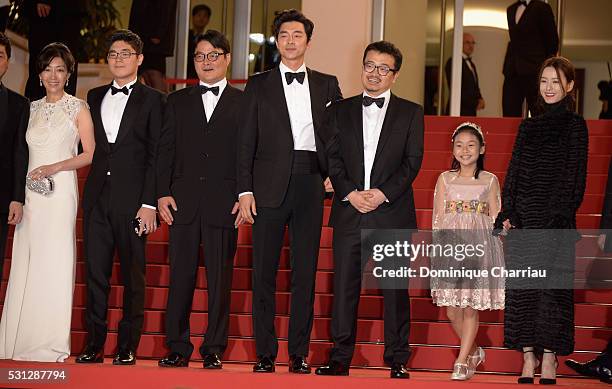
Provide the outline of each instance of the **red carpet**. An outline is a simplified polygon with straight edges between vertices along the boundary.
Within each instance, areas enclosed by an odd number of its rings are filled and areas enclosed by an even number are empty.
[[[0,381],[1,387],[14,388],[68,388],[91,389],[134,389],[138,388],[157,389],[236,388],[261,389],[284,388],[298,389],[337,388],[371,389],[375,387],[394,388],[435,389],[471,388],[476,389],[506,389],[517,388],[515,376],[504,375],[478,374],[468,382],[454,382],[449,379],[449,373],[412,371],[410,380],[391,380],[387,369],[351,369],[349,377],[322,377],[314,375],[298,375],[287,373],[287,366],[277,366],[277,372],[273,374],[255,374],[251,372],[252,365],[244,364],[226,363],[221,371],[202,370],[199,363],[193,363],[187,369],[176,369],[158,368],[156,361],[138,361],[137,366],[112,366],[108,358],[103,365],[77,365],[71,360],[64,364],[53,365],[53,368],[65,369],[67,377],[64,383],[42,383],[36,384],[20,383],[8,384],[4,381]],[[605,388],[610,386],[591,379],[559,378],[557,387],[577,389]],[[49,364],[17,362],[0,362],[0,368],[22,369],[26,368],[41,369],[49,369]]]
[[[279,373],[270,375],[255,375],[250,373],[251,365],[229,364],[223,372],[202,371],[196,361],[190,369],[176,371],[156,368],[156,361],[141,360],[137,367],[111,367],[109,359],[105,365],[81,366],[70,362],[64,365],[70,372],[69,384],[61,387],[90,388],[152,388],[249,387],[341,387],[368,388],[380,384],[386,387],[451,388],[465,384],[449,382],[449,373],[415,372],[409,382],[388,379],[388,371],[377,369],[353,369],[350,377],[331,378],[310,376],[298,377],[286,373],[286,367],[279,367]],[[444,311],[432,305],[426,285],[415,284],[411,294],[411,310],[412,324],[410,342],[414,350],[408,367],[423,370],[450,370],[455,357],[458,341],[452,332]],[[164,337],[164,313],[167,299],[169,275],[168,256],[168,231],[165,227],[152,235],[147,246],[147,289],[144,334],[137,353],[140,358],[159,358],[165,354]],[[239,233],[239,247],[235,260],[230,323],[230,345],[223,359],[235,362],[253,362],[255,357],[251,315],[251,274],[252,250],[251,227],[243,226]],[[414,184],[419,228],[430,228],[433,189],[438,174],[451,166],[450,136],[454,128],[466,118],[426,117],[425,154],[421,171]],[[577,290],[575,294],[576,352],[569,357],[583,361],[591,358],[601,351],[612,337],[612,290]],[[586,195],[577,217],[579,229],[598,228],[612,144],[612,121],[588,121],[590,141]],[[333,289],[332,229],[325,226],[322,231],[316,286],[315,315],[310,360],[315,364],[323,363],[327,357],[330,345],[329,329]],[[380,292],[376,290],[363,290],[360,304],[357,343],[353,365],[363,367],[382,367],[383,307]],[[481,314],[482,322],[477,340],[487,351],[487,360],[482,369],[488,372],[517,374],[521,366],[521,354],[503,348],[503,311],[486,311]],[[487,143],[486,167],[503,181],[510,157],[519,119],[469,118],[483,126]],[[78,262],[72,325],[72,353],[79,353],[85,338],[84,314],[85,292],[81,215],[77,222]],[[289,239],[286,238],[281,258],[281,270],[278,275],[277,302],[278,317],[276,323],[280,339],[279,362],[287,362],[286,347],[289,307]],[[612,258],[600,252],[596,246],[594,236],[586,236],[577,246],[577,275],[612,270]],[[207,295],[204,269],[200,269],[191,318],[192,341],[197,349],[201,341],[207,318]],[[117,264],[113,270],[109,317],[110,331],[105,351],[110,356],[115,350],[117,324],[121,315],[122,290]],[[514,386],[515,376],[480,374],[468,384],[478,388],[500,388]],[[563,378],[559,385],[572,388],[606,387],[596,381]],[[13,240],[9,238],[0,296],[3,300],[10,265],[10,248]],[[0,367],[22,367],[23,363],[1,361]],[[561,361],[559,374],[573,374]],[[88,169],[79,172],[81,190]],[[325,225],[329,217],[330,205],[327,201],[325,208]],[[50,385],[29,386],[21,384],[12,387],[50,387]],[[36,364],[41,367],[56,368],[54,364]]]

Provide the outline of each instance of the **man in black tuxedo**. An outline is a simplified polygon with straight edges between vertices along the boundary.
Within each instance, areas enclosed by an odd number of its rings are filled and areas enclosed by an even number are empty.
[[[0,176],[0,219],[0,279],[2,276],[2,272],[5,255],[5,247],[9,225],[17,225],[21,221],[23,214],[23,205],[25,201],[25,185],[28,163],[28,148],[25,137],[29,116],[29,100],[7,88],[1,82],[8,69],[9,62],[11,55],[11,44],[9,39],[0,31]]]
[[[315,370],[318,375],[348,375],[355,346],[357,329],[357,315],[361,283],[361,229],[412,229],[417,227],[412,185],[420,168],[423,154],[423,110],[421,106],[393,95],[389,90],[398,76],[402,61],[401,52],[390,42],[380,41],[369,45],[364,52],[362,77],[363,93],[331,105],[326,112],[325,132],[332,139],[326,142],[329,161],[329,173],[335,191],[330,222],[333,227],[334,279],[334,295],[331,330],[334,344],[328,364]],[[410,378],[405,366],[410,354],[408,342],[410,321],[409,293],[406,286],[398,289],[383,289],[385,340],[384,361],[391,366],[391,378]]]
[[[29,64],[29,73],[24,94],[32,101],[37,100],[45,96],[45,90],[40,83],[39,73],[36,67],[38,55],[47,44],[54,42],[61,42],[67,45],[71,52],[76,55],[79,48],[80,26],[80,20],[85,10],[84,0],[24,0],[21,14],[27,18],[29,30],[28,34]],[[65,89],[68,94],[76,95],[76,89],[78,66],[77,62]]]
[[[342,97],[336,77],[308,69],[304,63],[304,57],[315,25],[299,11],[293,9],[279,13],[273,23],[276,40],[282,61],[279,67],[250,77],[245,90],[245,114],[242,120],[239,143],[238,189],[241,215],[246,222],[253,223],[253,321],[258,361],[254,368],[254,372],[274,372],[278,343],[274,324],[276,279],[285,228],[288,224],[291,242],[291,311],[288,346],[290,358],[289,372],[310,374],[310,367],[307,362],[310,336],[313,320],[314,289],[323,213],[324,187],[327,165],[319,129],[325,106]]]
[[[464,32],[463,37],[462,59],[461,96],[460,116],[476,116],[477,111],[485,108],[485,102],[481,94],[479,86],[478,75],[476,67],[471,58],[476,43],[473,35]],[[446,79],[450,89],[452,86],[451,78],[452,66],[452,56],[446,63],[445,67]],[[447,113],[449,112],[450,100],[447,106]]]
[[[556,54],[558,50],[559,40],[557,33],[554,16],[550,5],[540,0],[519,0],[507,8],[507,15],[510,40],[508,44],[503,67],[504,80],[502,100],[503,112],[503,117],[522,117],[523,100],[527,100],[528,109],[533,112],[536,103],[539,85],[537,78],[540,67],[544,60]]]
[[[187,367],[194,347],[190,340],[190,328],[189,321],[198,268],[200,243],[203,245],[208,289],[208,327],[200,352],[203,358],[204,368],[217,369],[222,367],[221,358],[227,346],[233,264],[237,243],[237,224],[234,219],[238,209],[236,186],[236,169],[239,114],[242,108],[241,91],[229,85],[225,77],[231,58],[229,41],[219,31],[210,30],[197,37],[193,60],[200,81],[198,85],[177,91],[169,96],[165,112],[158,161],[158,208],[162,217],[170,226],[170,281],[166,315],[166,343],[171,352],[158,363],[163,367]]]
[[[136,362],[135,354],[141,335],[144,316],[145,281],[145,254],[146,234],[156,231],[156,164],[158,144],[161,131],[164,96],[159,92],[137,82],[137,70],[143,59],[141,38],[129,30],[118,30],[110,38],[111,45],[107,57],[110,71],[114,78],[113,83],[89,90],[87,100],[91,110],[97,147],[85,186],[82,200],[84,212],[84,235],[87,276],[87,303],[86,320],[88,336],[85,351],[77,358],[76,363],[103,363],[104,345],[107,334],[107,312],[111,273],[115,248],[118,252],[121,266],[121,277],[123,284],[123,316],[118,327],[118,350],[112,364],[130,365]]]

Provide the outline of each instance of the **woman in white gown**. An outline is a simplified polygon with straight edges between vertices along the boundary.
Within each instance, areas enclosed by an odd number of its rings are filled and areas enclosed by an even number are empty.
[[[29,151],[29,177],[36,179],[52,177],[54,181],[54,191],[46,196],[27,189],[22,222],[16,226],[14,237],[9,281],[4,302],[0,327],[0,358],[32,361],[63,362],[70,354],[70,330],[76,259],[75,228],[78,202],[77,169],[90,164],[95,146],[92,118],[85,102],[65,93],[64,87],[74,67],[74,59],[67,47],[60,43],[52,43],[43,49],[38,59],[39,75],[47,97],[31,103],[31,113],[26,135]],[[79,138],[84,151],[77,155]]]

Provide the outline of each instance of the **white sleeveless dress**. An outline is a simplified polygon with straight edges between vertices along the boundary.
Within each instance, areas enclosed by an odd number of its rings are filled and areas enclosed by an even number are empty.
[[[22,222],[15,229],[9,280],[0,323],[0,359],[55,362],[63,362],[70,354],[70,331],[76,260],[75,226],[78,203],[78,188],[76,171],[62,171],[53,176],[55,184],[54,192],[45,196],[27,189]],[[39,166],[50,164],[76,156],[79,137],[75,119],[79,111],[86,108],[86,102],[65,93],[57,103],[47,103],[45,98],[31,103],[31,111],[26,137],[29,149],[29,171]]]

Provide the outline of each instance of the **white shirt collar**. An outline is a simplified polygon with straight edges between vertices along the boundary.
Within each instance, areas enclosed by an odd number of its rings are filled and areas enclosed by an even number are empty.
[[[128,91],[131,91],[131,87],[136,83],[138,79],[136,77],[134,80],[124,85],[126,88],[127,86]],[[118,85],[118,84],[114,79],[112,85],[116,88],[122,88],[122,87]]]
[[[219,86],[220,93],[226,86],[227,84],[227,80],[228,79],[224,78],[223,79],[213,84],[209,84],[204,82],[201,80],[199,81],[199,85],[202,85],[210,88],[211,87]]]
[[[297,70],[294,71],[287,66],[281,61],[281,62],[279,65],[279,69],[282,75],[283,74],[289,72],[293,73],[294,72],[306,72],[306,66],[304,62]]]
[[[364,96],[368,96],[373,98],[377,98],[384,97],[385,99],[385,103],[387,103],[389,101],[391,93],[390,89],[387,90],[378,96],[376,97],[372,96],[365,91],[364,91],[362,95]]]

